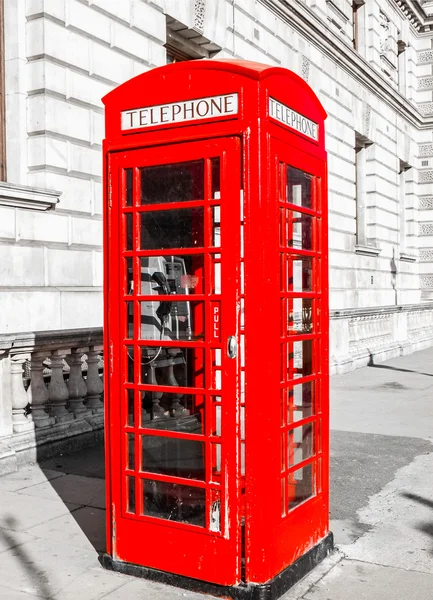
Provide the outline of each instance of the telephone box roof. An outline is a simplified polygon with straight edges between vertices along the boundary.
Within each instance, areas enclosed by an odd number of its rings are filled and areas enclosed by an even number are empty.
[[[297,87],[302,89],[314,102],[321,113],[324,119],[327,115],[319,99],[309,85],[300,77],[295,73],[285,68],[273,66],[251,61],[234,59],[224,59],[216,60],[202,59],[200,60],[182,61],[155,68],[136,76],[120,85],[103,97],[102,100],[105,105],[111,104],[127,93],[140,87],[141,82],[148,85],[153,78],[157,78],[169,76],[182,71],[221,71],[236,74],[251,79],[262,81],[273,76],[285,78],[289,82],[294,83]]]

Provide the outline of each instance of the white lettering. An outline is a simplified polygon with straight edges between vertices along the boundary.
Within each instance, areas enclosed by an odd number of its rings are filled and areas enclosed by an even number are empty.
[[[318,125],[314,122],[281,103],[270,97],[269,100],[269,116],[274,119],[286,125],[290,128],[302,133],[318,142]]]
[[[180,123],[214,117],[224,117],[238,114],[238,93],[224,95],[153,106],[140,108],[133,110],[122,111],[121,116],[121,130],[139,129],[151,126],[156,126],[164,124]]]

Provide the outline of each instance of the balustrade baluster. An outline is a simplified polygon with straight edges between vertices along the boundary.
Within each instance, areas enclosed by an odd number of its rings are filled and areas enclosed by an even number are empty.
[[[51,413],[55,418],[56,422],[61,423],[68,422],[74,419],[74,417],[66,408],[66,403],[69,397],[69,392],[63,377],[63,360],[66,354],[64,350],[56,350],[51,353],[51,371],[52,369],[51,380],[48,388],[50,403],[51,401]]]
[[[49,398],[49,393],[43,377],[43,360],[47,357],[47,352],[34,352],[31,356],[31,379],[29,387],[27,391],[28,400],[31,406],[33,419],[36,428],[47,427],[55,423],[54,417],[50,416],[47,411],[47,405]]]
[[[101,395],[103,391],[103,383],[99,375],[98,364],[99,366],[99,359],[101,352],[100,350],[96,350],[94,346],[90,346],[88,354],[87,361],[88,366],[86,383],[87,387],[87,408],[93,410],[91,411],[95,414],[103,412],[103,405],[101,399]]]
[[[88,412],[88,408],[84,404],[84,399],[87,394],[87,387],[82,374],[82,359],[83,353],[80,349],[74,348],[69,356],[66,356],[66,360],[70,367],[69,379],[67,385],[69,393],[69,410],[73,413],[76,418]]]
[[[12,421],[14,434],[34,429],[34,424],[31,414],[26,414],[26,408],[28,404],[28,398],[24,387],[23,376],[23,365],[27,357],[27,355],[15,355],[11,356],[11,381],[12,403]]]

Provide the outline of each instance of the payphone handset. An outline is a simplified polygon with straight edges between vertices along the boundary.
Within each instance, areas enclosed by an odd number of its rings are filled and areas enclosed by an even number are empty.
[[[142,258],[141,263],[141,294],[152,296],[166,295],[173,295],[173,300],[163,300],[159,304],[155,301],[141,301],[141,339],[180,340],[190,340],[192,335],[190,302],[184,301],[175,301],[176,294],[188,294],[188,288],[183,287],[186,276],[185,262],[182,258],[174,256],[158,256]]]

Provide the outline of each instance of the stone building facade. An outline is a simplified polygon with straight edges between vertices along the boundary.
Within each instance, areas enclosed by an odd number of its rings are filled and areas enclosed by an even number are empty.
[[[326,124],[329,165],[331,364],[334,371],[343,371],[433,343],[433,1],[426,0],[3,0],[6,146],[7,178],[0,190],[0,333],[10,334],[102,326],[102,169],[103,107],[100,99],[112,88],[139,73],[176,59],[235,57],[288,67],[310,83],[329,114]]]

